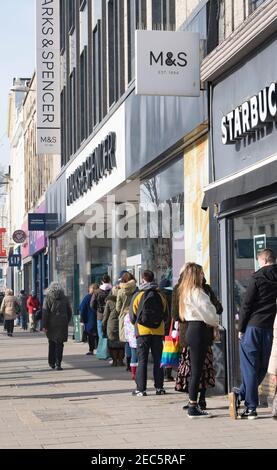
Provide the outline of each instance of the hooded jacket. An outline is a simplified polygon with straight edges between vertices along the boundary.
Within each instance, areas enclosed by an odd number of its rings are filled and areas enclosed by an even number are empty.
[[[43,306],[42,325],[47,330],[46,334],[49,340],[56,342],[66,342],[68,338],[68,326],[72,316],[72,312],[69,300],[65,295],[63,289],[56,284],[49,287],[47,291]]]
[[[131,280],[126,283],[122,283],[119,285],[119,289],[117,297],[116,306],[116,310],[119,317],[119,333],[120,341],[127,342],[125,334],[124,321],[125,317],[129,312],[129,308],[134,294],[138,289],[135,280]]]
[[[239,331],[243,333],[245,332],[247,326],[258,327],[268,329],[272,329],[276,313],[277,285],[277,264],[272,264],[274,265],[265,266],[253,274],[251,278],[240,309],[239,320]]]
[[[130,307],[130,319],[133,325],[135,323],[136,332],[137,336],[151,335],[158,336],[165,336],[165,321],[167,316],[168,308],[167,301],[160,291],[157,284],[154,282],[146,283],[141,286],[139,292],[134,295]],[[151,328],[141,325],[137,321],[137,315],[139,310],[139,306],[140,302],[145,294],[148,290],[156,290],[159,294],[161,298],[163,307],[163,312],[161,312],[164,318],[159,327],[157,328]]]
[[[20,312],[20,306],[18,301],[11,291],[8,290],[2,302],[1,308],[1,312],[4,316],[5,321],[6,320],[13,320],[16,318],[16,314]]]
[[[112,288],[112,285],[108,283],[103,283],[100,287],[98,291],[94,294],[92,296],[90,305],[91,309],[96,311],[97,313],[97,320],[98,320],[102,321],[106,302],[108,296],[111,292]]]

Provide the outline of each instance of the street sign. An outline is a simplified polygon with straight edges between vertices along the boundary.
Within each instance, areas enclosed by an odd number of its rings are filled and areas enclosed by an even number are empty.
[[[31,213],[29,214],[28,215],[28,230],[31,231],[51,231],[55,230],[58,226],[58,214],[54,213]]]
[[[13,254],[9,256],[9,267],[21,267],[21,255],[19,254]]]
[[[25,242],[27,237],[25,232],[22,230],[16,230],[13,234],[13,236],[12,237],[14,242],[18,244],[21,244]]]
[[[255,235],[254,238],[254,260],[255,270],[256,272],[259,268],[259,266],[257,258],[258,253],[262,251],[262,250],[266,248],[266,234],[263,234],[259,235]]]

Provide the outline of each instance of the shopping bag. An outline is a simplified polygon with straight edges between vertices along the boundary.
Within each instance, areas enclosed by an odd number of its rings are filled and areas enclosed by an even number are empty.
[[[105,360],[109,358],[110,357],[108,345],[108,339],[106,338],[100,337],[98,343],[96,356],[98,359]]]
[[[170,335],[165,337],[161,361],[161,367],[173,367],[177,368],[179,366],[180,354],[181,351],[178,330],[176,337],[174,334],[172,337],[173,327],[174,321],[172,320],[169,334]]]

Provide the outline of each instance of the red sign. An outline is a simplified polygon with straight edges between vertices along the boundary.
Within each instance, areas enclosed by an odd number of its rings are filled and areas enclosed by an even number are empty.
[[[7,257],[7,252],[5,248],[4,247],[4,237],[6,233],[6,229],[4,228],[0,228],[0,258],[5,257]]]

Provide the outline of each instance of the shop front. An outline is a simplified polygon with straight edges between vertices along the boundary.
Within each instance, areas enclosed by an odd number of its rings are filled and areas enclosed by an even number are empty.
[[[257,253],[265,247],[271,248],[277,256],[277,86],[276,82],[277,72],[276,61],[271,60],[277,53],[277,40],[275,36],[218,82],[210,86],[213,99],[211,118],[211,172],[213,181],[207,186],[202,208],[210,207],[211,259],[211,278],[220,285],[220,292],[224,307],[223,324],[227,331],[227,372],[229,389],[240,384],[238,325],[240,306],[250,278],[251,274],[258,269]]]

